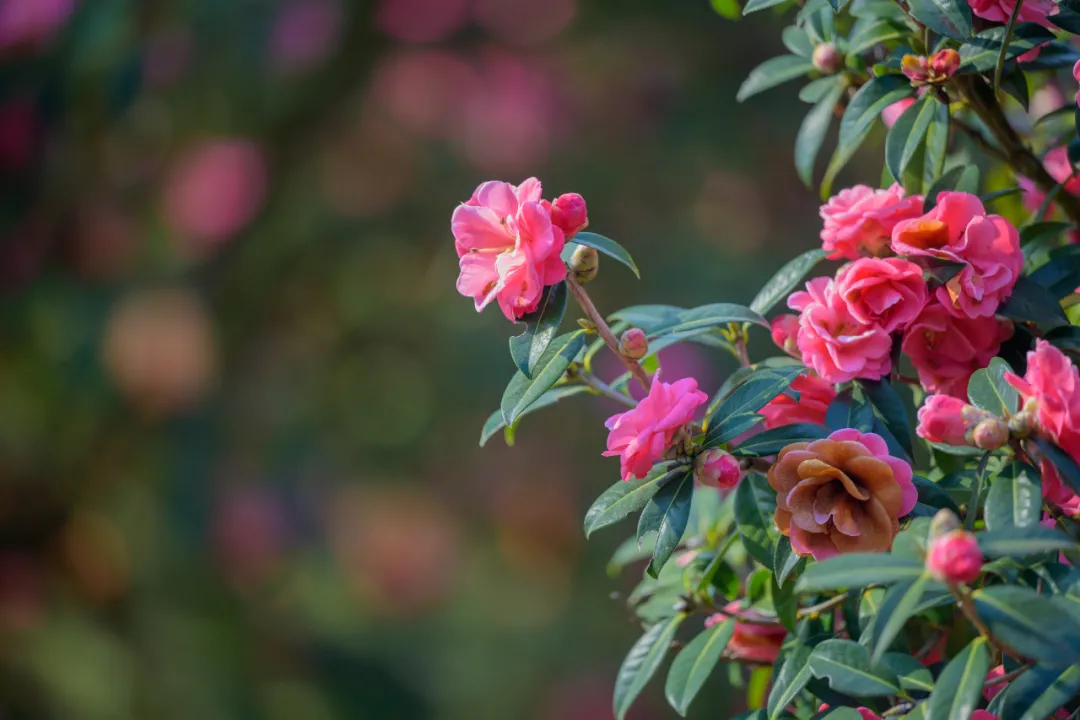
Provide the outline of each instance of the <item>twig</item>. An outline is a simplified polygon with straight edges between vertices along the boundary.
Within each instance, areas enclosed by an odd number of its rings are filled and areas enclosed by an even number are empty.
[[[847,600],[848,594],[844,593],[812,606],[801,609],[797,612],[796,618],[800,619],[821,614],[842,604]],[[716,608],[716,611],[729,617],[734,617],[737,621],[748,624],[763,625],[781,625],[779,618],[745,616],[738,612],[728,612]]]
[[[568,287],[583,311],[596,328],[597,332],[612,352],[616,355],[638,383],[647,391],[650,387],[650,378],[637,361],[622,354],[619,350],[619,344],[607,323],[597,309],[583,286],[570,273],[567,277]]]
[[[1020,11],[1023,5],[1023,0],[1017,0],[1004,32],[1001,48],[995,68],[993,86],[995,101],[1000,98],[1001,82],[1001,78],[1007,54],[1008,49]]]
[[[609,385],[601,380],[590,372],[583,369],[578,369],[577,375],[581,382],[599,394],[621,403],[629,408],[633,408],[637,406],[637,402],[632,398],[624,394],[617,391]]]
[[[740,331],[740,336],[734,341],[733,345],[735,349],[737,358],[743,367],[750,367],[751,365],[749,358],[745,334]]]
[[[957,601],[960,608],[976,628],[980,634],[992,647],[996,647],[995,642],[988,628],[978,615],[974,607],[969,594],[956,585],[950,585],[950,589]]]

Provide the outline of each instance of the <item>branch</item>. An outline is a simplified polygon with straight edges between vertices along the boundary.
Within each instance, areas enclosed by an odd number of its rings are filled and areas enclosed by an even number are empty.
[[[619,350],[619,344],[607,323],[597,309],[584,288],[572,275],[568,274],[566,280],[569,289],[587,317],[596,328],[597,332],[611,351],[616,355],[638,383],[647,391],[650,387],[650,378],[637,361],[622,354]]]
[[[577,375],[581,382],[602,396],[607,397],[620,403],[630,408],[636,407],[637,403],[634,399],[624,394],[617,391],[609,385],[601,380],[590,372],[583,369],[578,369]]]

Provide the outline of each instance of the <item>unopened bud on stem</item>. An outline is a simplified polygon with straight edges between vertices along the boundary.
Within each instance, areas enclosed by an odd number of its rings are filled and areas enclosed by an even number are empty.
[[[570,269],[579,284],[584,284],[595,278],[598,272],[599,257],[596,249],[583,245],[579,245],[573,253],[569,265]]]
[[[812,63],[815,69],[824,74],[833,74],[839,71],[844,66],[844,57],[833,43],[826,42],[815,47],[812,54]]]
[[[619,343],[619,350],[622,355],[635,360],[639,360],[645,357],[648,353],[648,342],[644,332],[640,329],[636,328],[631,328],[623,333]]]
[[[997,450],[1009,442],[1009,425],[1000,418],[992,417],[979,422],[974,428],[972,435],[975,446],[983,450]]]
[[[953,585],[971,582],[980,576],[983,558],[977,540],[971,533],[961,529],[957,529],[943,535],[932,541],[926,560],[926,567],[931,576],[937,581]]]
[[[946,508],[938,511],[934,516],[931,521],[928,537],[931,543],[937,538],[961,527],[960,521],[954,512]]]

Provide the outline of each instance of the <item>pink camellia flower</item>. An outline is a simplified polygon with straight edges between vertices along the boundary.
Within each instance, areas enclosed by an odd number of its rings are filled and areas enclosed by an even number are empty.
[[[800,327],[797,342],[804,364],[813,368],[822,379],[834,383],[845,382],[856,378],[877,379],[888,373],[891,367],[892,337],[879,326],[861,324],[851,313],[847,304],[836,291],[832,279],[821,277],[807,282],[807,291],[793,293],[788,300],[789,307],[800,311]]]
[[[902,341],[902,350],[913,361],[924,391],[967,398],[967,384],[972,372],[986,366],[999,350],[1002,342],[1012,334],[1012,324],[992,317],[957,318],[938,302],[932,300],[905,332]]]
[[[764,428],[769,429],[799,422],[804,422],[823,425],[828,408],[837,395],[834,385],[814,375],[804,374],[799,376],[792,382],[790,389],[799,395],[797,400],[786,394],[779,395],[763,407],[759,412],[764,418]]]
[[[801,357],[797,343],[797,337],[800,325],[798,316],[793,314],[781,314],[774,319],[771,324],[771,335],[775,344],[786,353],[797,358]]]
[[[883,552],[889,549],[899,529],[899,518],[911,512],[917,501],[912,468],[906,461],[890,456],[886,442],[878,435],[847,428],[831,433],[826,439],[793,443],[782,450],[766,475],[769,484],[777,493],[777,507],[773,519],[781,533],[790,537],[792,548],[797,554],[822,560],[839,553],[856,552]]]
[[[916,431],[919,436],[931,442],[956,446],[963,446],[968,444],[965,436],[969,428],[973,426],[971,419],[975,408],[959,398],[948,395],[933,394],[927,397],[923,405],[918,411],[918,425]]]
[[[974,15],[984,19],[1000,23],[1008,23],[1017,5],[1017,0],[967,0]],[[1057,13],[1056,4],[1051,0],[1025,0],[1022,5],[1017,19],[1018,22],[1034,22],[1049,28],[1054,28],[1047,17]]]
[[[952,585],[968,583],[976,579],[981,571],[983,557],[975,536],[966,530],[958,529],[950,532],[934,540],[929,550],[926,560],[926,569],[935,580]]]
[[[648,395],[634,408],[609,418],[604,425],[610,430],[604,456],[620,456],[621,476],[623,480],[645,477],[657,461],[661,459],[670,447],[677,432],[693,419],[696,409],[708,401],[708,395],[698,390],[697,381],[689,377],[669,384],[661,382],[658,376],[653,379]]]
[[[552,224],[550,215],[541,204],[541,183],[534,177],[516,187],[504,182],[492,181],[481,184],[468,201],[455,209],[451,222],[460,268],[457,289],[462,295],[473,298],[478,312],[495,299],[508,320],[514,321],[536,309],[544,287],[560,282],[566,275],[566,266],[559,256],[565,243],[563,232]]]
[[[977,709],[972,712],[969,720],[998,720],[998,716],[995,715],[984,709]]]
[[[763,624],[741,621],[736,619],[732,636],[728,643],[727,648],[734,656],[747,661],[768,664],[774,663],[778,657],[787,633],[786,629],[781,624]],[[707,628],[724,621],[732,614],[738,613],[741,617],[754,620],[766,620],[766,616],[752,608],[740,611],[738,600],[729,603],[723,608],[724,612],[715,613],[706,619],[705,626]]]
[[[1000,215],[987,215],[979,197],[968,193],[946,192],[938,195],[938,204],[924,216],[898,223],[893,230],[892,249],[899,255],[930,257],[965,264],[959,272],[935,291],[936,297],[945,308],[958,317],[990,317],[1010,294],[1022,270],[1023,262],[1018,230]]]
[[[1023,396],[1025,409],[1033,403],[1038,432],[1052,440],[1075,460],[1080,461],[1080,371],[1059,349],[1042,339],[1038,339],[1034,350],[1028,352],[1026,373],[1023,378],[1010,373],[1004,377]],[[1062,482],[1052,463],[1045,460],[1041,463],[1042,489],[1043,496],[1073,514],[1080,510],[1080,498]]]
[[[550,204],[552,222],[563,231],[567,240],[571,239],[579,232],[588,226],[587,206],[582,196],[576,193],[568,193],[560,196]]]
[[[1048,173],[1059,183],[1064,183],[1062,190],[1072,195],[1080,195],[1080,174],[1075,174],[1072,166],[1068,159],[1067,147],[1061,146],[1048,151],[1043,158],[1043,164]],[[1033,212],[1037,211],[1046,199],[1046,193],[1032,180],[1023,176],[1017,176],[1018,183],[1023,190],[1024,207]],[[1080,94],[1077,101],[1080,103]],[[1052,203],[1049,207],[1054,208]]]
[[[697,478],[702,484],[725,489],[731,489],[741,480],[744,474],[738,459],[726,451],[718,448],[708,450],[697,457],[695,464],[695,473]]]
[[[889,105],[881,111],[881,117],[882,121],[887,128],[891,128],[903,113],[916,102],[916,97],[907,97]]]
[[[885,190],[876,190],[864,185],[858,185],[841,191],[822,206],[819,213],[825,224],[820,236],[829,259],[844,259],[855,260],[862,256],[881,256],[889,253],[889,239],[895,225],[902,220],[918,217],[922,212],[923,196],[905,196],[903,189],[898,183]]]
[[[862,258],[842,268],[835,279],[835,291],[846,304],[850,314],[861,324],[876,326],[889,333],[901,330],[917,317],[927,300],[927,290],[921,267],[901,258]]]
[[[5,49],[13,46],[38,47],[52,38],[67,21],[75,8],[78,0],[3,0],[0,4],[0,47]]]

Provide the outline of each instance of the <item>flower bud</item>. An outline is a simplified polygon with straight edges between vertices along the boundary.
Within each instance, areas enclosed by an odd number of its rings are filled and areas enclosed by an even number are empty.
[[[936,513],[932,519],[928,536],[931,542],[961,527],[960,521],[954,512],[947,508],[943,508]]]
[[[579,245],[572,254],[569,265],[570,269],[578,283],[585,284],[597,276],[599,260],[596,249],[583,245]]]
[[[916,431],[919,436],[931,442],[955,446],[961,446],[967,444],[966,434],[970,426],[970,412],[976,409],[959,399],[948,395],[935,394],[928,397],[917,413],[918,425]]]
[[[980,575],[982,564],[982,554],[975,536],[965,530],[958,529],[950,532],[933,541],[926,559],[926,567],[932,577],[937,581],[953,585],[972,582]]]
[[[643,358],[648,354],[648,342],[645,334],[640,328],[631,328],[624,332],[620,339],[619,346],[619,352],[626,357],[636,360]]]
[[[1036,429],[1036,418],[1034,414],[1026,411],[1021,411],[1009,419],[1008,424],[1009,431],[1012,436],[1019,439],[1024,439],[1031,435]]]
[[[560,196],[551,204],[551,217],[552,223],[563,231],[566,240],[572,239],[574,235],[588,226],[587,209],[586,204],[582,196],[576,193],[568,193]]]
[[[1009,428],[1007,423],[1000,418],[992,417],[979,422],[975,427],[972,434],[975,447],[984,450],[995,450],[1007,444],[1009,439]]]
[[[943,82],[953,75],[959,68],[961,59],[959,53],[955,50],[950,48],[939,51],[932,56],[929,61],[929,68],[931,76],[934,82]]]
[[[697,457],[695,465],[697,479],[703,484],[724,489],[731,489],[742,479],[744,472],[737,458],[722,449],[715,448],[706,451]]]
[[[839,71],[844,65],[844,57],[834,44],[826,42],[815,47],[812,56],[812,63],[815,69],[824,74],[833,74]]]
[[[771,324],[771,333],[774,343],[786,353],[797,358],[802,358],[797,343],[797,337],[799,329],[799,316],[792,314],[782,314],[774,319]]]
[[[923,56],[909,55],[902,56],[901,65],[901,69],[903,73],[911,82],[911,84],[917,86],[925,84],[929,78],[929,70],[927,58]]]

